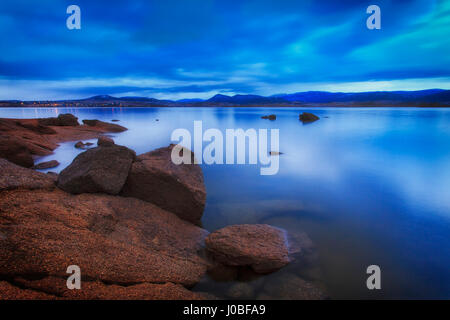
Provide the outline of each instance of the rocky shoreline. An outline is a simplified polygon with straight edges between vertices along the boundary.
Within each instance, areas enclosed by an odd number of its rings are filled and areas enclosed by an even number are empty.
[[[250,268],[256,273],[267,274],[282,268],[295,260],[302,259],[302,254],[310,249],[309,241],[298,241],[284,230],[267,225],[241,225],[229,226],[211,233],[200,226],[206,199],[206,192],[201,168],[197,165],[174,165],[170,158],[173,145],[140,155],[123,146],[116,145],[112,139],[102,136],[108,132],[121,132],[127,128],[95,120],[84,120],[82,125],[78,125],[78,119],[71,115],[62,115],[57,118],[17,120],[13,119],[0,119],[0,254],[0,299],[217,299],[212,294],[189,290],[208,274],[222,268]],[[98,145],[81,153],[59,175],[42,173],[32,169],[35,157],[49,154],[56,148],[58,142],[90,139],[99,138]],[[69,265],[78,265],[81,270],[82,281],[81,290],[67,288],[66,281],[69,275],[65,271]],[[310,283],[302,284],[306,291],[300,297],[316,299],[325,298],[324,294]]]

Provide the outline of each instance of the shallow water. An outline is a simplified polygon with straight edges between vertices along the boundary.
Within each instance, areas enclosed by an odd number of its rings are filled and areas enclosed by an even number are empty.
[[[317,257],[306,264],[295,263],[271,275],[255,279],[252,275],[242,274],[238,280],[248,282],[253,290],[249,298],[282,297],[280,290],[275,290],[268,283],[282,283],[296,275],[325,287],[331,298],[450,298],[450,109],[386,108],[319,108],[312,110],[293,108],[93,108],[89,109],[0,109],[0,117],[21,118],[46,117],[69,112],[82,119],[119,120],[129,131],[113,135],[116,142],[134,149],[138,154],[169,144],[172,131],[177,128],[193,129],[193,120],[202,120],[204,129],[217,128],[225,132],[225,128],[276,128],[280,130],[280,169],[276,176],[260,176],[258,165],[202,165],[207,192],[207,201],[202,226],[210,231],[232,224],[251,223],[266,223],[284,228],[291,232],[305,231],[316,245]],[[53,155],[40,159],[42,161],[56,159],[62,163],[55,171],[61,171],[79,152],[71,142],[62,144]],[[223,297],[234,283],[217,281],[207,277],[193,290],[208,291]],[[366,286],[366,267],[373,264],[381,266],[381,290],[368,290]],[[303,111],[311,111],[320,116],[321,120],[304,126],[298,119],[298,114]],[[260,116],[273,113],[277,115],[277,121],[262,120]]]

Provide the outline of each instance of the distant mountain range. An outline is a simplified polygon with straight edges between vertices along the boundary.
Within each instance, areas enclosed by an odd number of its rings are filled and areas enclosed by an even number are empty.
[[[106,106],[110,105],[131,106],[231,106],[264,105],[283,106],[320,104],[342,106],[348,105],[355,106],[359,105],[366,106],[398,105],[401,106],[414,105],[435,106],[442,106],[446,107],[450,106],[450,90],[436,89],[412,91],[384,91],[351,93],[316,91],[301,92],[290,94],[279,94],[266,97],[257,95],[243,95],[241,94],[230,96],[218,94],[206,100],[198,99],[183,99],[175,101],[169,100],[161,100],[153,98],[128,96],[126,97],[115,97],[108,95],[98,95],[84,99],[74,100],[53,101],[52,104],[63,105],[79,105],[83,106],[102,105]],[[0,106],[8,105],[13,106],[18,105],[41,104],[46,102],[23,102],[15,100],[13,101],[4,101],[0,102]]]
[[[271,104],[291,102],[306,103],[321,103],[344,102],[372,102],[381,101],[404,102],[450,102],[450,90],[436,89],[413,91],[385,91],[352,93],[317,91],[300,92],[291,94],[279,94],[267,97],[256,95],[244,95],[240,94],[232,96],[218,94],[206,100],[198,99],[185,99],[174,101],[142,97],[123,97],[117,98],[105,95],[97,96],[86,99],[87,100],[108,100],[129,101],[152,102],[168,102],[191,103],[204,102],[219,103],[242,104]]]

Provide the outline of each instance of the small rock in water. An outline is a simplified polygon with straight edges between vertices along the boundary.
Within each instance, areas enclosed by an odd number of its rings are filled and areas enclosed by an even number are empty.
[[[264,292],[267,296],[271,296],[275,299],[288,300],[322,300],[328,297],[324,290],[322,289],[314,283],[309,281],[306,281],[294,274],[288,273],[269,279],[264,286]]]
[[[75,148],[82,149],[86,146],[85,145],[82,141],[78,141],[74,146]]]
[[[276,116],[275,114],[271,114],[271,115],[262,116],[261,118],[263,119],[276,120]]]
[[[111,146],[115,145],[114,140],[111,138],[106,136],[102,136],[98,138],[97,145],[100,146]]]
[[[316,121],[320,119],[319,117],[311,113],[305,112],[303,112],[303,113],[299,115],[299,120],[303,122],[303,123],[307,123]]]
[[[32,168],[40,170],[52,168],[57,167],[60,163],[56,160],[52,160],[50,161],[42,162],[38,164],[37,164]]]
[[[274,155],[280,155],[284,153],[277,151],[270,151],[269,154],[273,156]]]
[[[249,224],[245,225],[233,225],[218,230],[210,234],[205,240],[206,248],[217,261],[229,266],[250,266],[256,273],[269,273],[278,270],[290,262],[286,231],[278,228],[263,224],[258,224],[252,225]]]

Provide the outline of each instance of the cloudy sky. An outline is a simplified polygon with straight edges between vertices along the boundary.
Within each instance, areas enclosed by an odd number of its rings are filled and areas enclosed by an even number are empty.
[[[144,96],[173,99],[194,98],[207,98],[218,93],[231,95],[241,93],[268,95],[313,90],[341,91],[412,90],[432,88],[450,88],[450,0],[395,0],[389,1],[337,0],[227,0],[79,1],[48,1],[1,0],[0,8],[0,99],[47,99],[82,98],[99,94],[110,94],[116,96]],[[366,26],[366,7],[376,3],[381,9],[381,30],[368,30]],[[68,30],[66,26],[66,8],[75,3],[81,8],[81,30]]]

